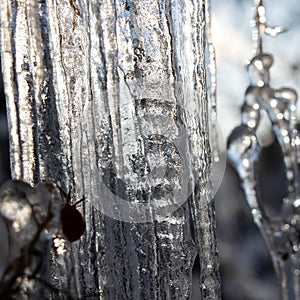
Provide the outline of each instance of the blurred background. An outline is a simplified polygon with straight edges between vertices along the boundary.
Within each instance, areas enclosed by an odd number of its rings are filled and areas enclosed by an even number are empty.
[[[251,300],[278,299],[275,278],[269,255],[262,239],[253,222],[236,174],[228,163],[221,187],[216,195],[217,229],[221,265],[223,300]],[[240,124],[240,107],[243,102],[244,93],[249,83],[245,68],[246,62],[253,57],[252,29],[250,23],[254,13],[252,0],[212,0],[212,37],[216,48],[217,64],[217,76],[218,116],[224,138],[228,137],[232,129]],[[276,88],[283,86],[293,87],[300,94],[300,6],[298,0],[291,0],[285,1],[279,0],[265,1],[267,19],[269,26],[282,26],[289,30],[275,38],[265,37],[263,46],[266,52],[274,54],[274,64],[271,70],[271,85]],[[281,202],[286,193],[285,177],[280,149],[271,132],[271,125],[265,115],[259,129],[259,138],[264,147],[260,158],[259,183],[267,212],[271,215],[276,215],[279,211]],[[9,177],[8,140],[2,77],[0,79],[0,185]],[[195,290],[193,299],[200,299]],[[298,106],[298,116],[300,115]]]
[[[238,176],[227,162],[226,172],[216,198],[217,233],[221,263],[223,300],[261,300],[268,299],[279,300],[274,273],[270,258],[260,234],[252,221],[251,214],[240,186]],[[249,82],[245,66],[247,62],[254,56],[254,45],[252,41],[252,29],[250,22],[254,16],[254,0],[212,0],[212,37],[216,49],[217,65],[217,93],[218,117],[225,140],[236,125],[241,125],[240,108],[244,100],[244,94]],[[278,0],[265,0],[267,23],[270,27],[281,26],[288,30],[276,37],[266,36],[263,41],[263,50],[273,55],[274,63],[271,69],[271,86],[275,88],[284,87],[293,87],[300,95],[300,8],[299,1],[295,0],[282,1]],[[258,138],[264,147],[259,160],[259,185],[265,208],[269,215],[274,216],[278,215],[282,200],[287,192],[284,170],[280,148],[271,131],[271,124],[264,113],[258,132]],[[297,111],[299,120],[300,112],[298,104]]]

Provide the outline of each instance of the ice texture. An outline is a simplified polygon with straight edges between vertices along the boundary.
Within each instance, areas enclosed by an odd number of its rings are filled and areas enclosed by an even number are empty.
[[[65,251],[60,251],[60,256],[52,250],[47,258],[50,266],[44,270],[49,282],[56,289],[49,290],[49,299],[174,299],[191,299],[192,270],[196,256],[200,256],[200,288],[203,299],[220,299],[220,283],[215,235],[215,221],[209,176],[211,168],[208,122],[210,117],[207,97],[206,68],[207,61],[205,57],[207,21],[206,17],[208,1],[153,1],[43,0],[4,1],[0,2],[2,67],[8,108],[12,172],[13,178],[21,179],[33,184],[43,181],[54,181],[76,201],[86,196],[78,208],[83,214],[87,224],[86,232],[79,241],[65,244]],[[185,197],[177,198],[183,190]]]

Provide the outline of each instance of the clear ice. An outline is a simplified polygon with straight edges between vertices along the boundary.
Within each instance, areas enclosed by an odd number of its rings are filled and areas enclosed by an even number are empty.
[[[45,259],[49,264],[44,273],[53,289],[48,293],[38,288],[36,296],[52,299],[86,298],[101,299],[191,299],[192,271],[196,256],[200,258],[200,291],[203,299],[220,299],[220,283],[215,234],[215,221],[209,176],[211,168],[208,121],[210,116],[207,93],[205,48],[207,44],[207,29],[206,8],[209,1],[147,1],[53,0],[0,0],[1,32],[1,57],[9,120],[12,177],[26,181],[33,185],[43,181],[55,181],[76,201],[84,195],[86,200],[79,207],[86,220],[86,232],[78,242],[63,244],[59,236],[54,239],[60,255],[52,251]],[[161,215],[154,210],[153,193],[159,200],[172,189],[180,191],[186,188],[191,192],[180,207],[168,214]],[[145,215],[137,215],[143,222],[136,222],[136,205],[146,206]],[[23,224],[30,224],[29,209],[25,206],[28,212]],[[186,139],[180,137],[179,127],[185,130]],[[177,204],[172,194],[167,204]],[[180,151],[177,141],[181,142],[184,151]],[[104,214],[108,205],[111,215]],[[163,134],[167,128],[171,131],[167,134]],[[177,171],[184,167],[186,172]],[[121,210],[119,204],[125,202]]]
[[[295,90],[287,87],[274,89],[270,84],[270,69],[273,63],[273,56],[262,51],[262,36],[266,33],[268,28],[264,18],[265,12],[262,1],[257,1],[256,27],[257,53],[247,66],[250,84],[245,93],[245,100],[241,110],[241,125],[233,130],[228,139],[227,150],[228,157],[240,177],[243,189],[254,220],[262,235],[269,250],[277,277],[280,293],[280,299],[286,300],[291,299],[300,300],[299,279],[300,254],[299,249],[299,207],[300,202],[298,186],[299,181],[298,170],[297,148],[300,144],[296,125],[297,121],[296,116],[297,94]],[[281,147],[285,167],[288,190],[288,195],[282,201],[282,207],[280,215],[272,218],[266,214],[259,191],[257,180],[257,162],[261,149],[256,133],[260,120],[261,110],[265,110],[272,124],[272,129]],[[283,32],[277,28],[277,33]]]

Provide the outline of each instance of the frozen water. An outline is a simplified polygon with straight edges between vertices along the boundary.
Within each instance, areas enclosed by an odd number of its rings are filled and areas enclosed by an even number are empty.
[[[253,165],[258,158],[261,148],[254,133],[251,128],[244,126],[246,125],[242,125],[236,128],[235,128],[228,139],[227,148],[227,153],[228,157],[238,172],[241,179],[251,178],[253,181]]]
[[[299,266],[300,262],[299,247],[299,200],[298,185],[297,144],[298,138],[296,126],[296,116],[297,94],[294,89],[285,87],[274,89],[270,84],[270,69],[273,63],[272,55],[262,52],[262,36],[266,27],[265,21],[261,25],[259,15],[259,6],[263,8],[263,3],[259,0],[257,10],[256,22],[258,33],[258,53],[250,62],[247,68],[250,81],[250,85],[245,92],[245,101],[242,107],[242,125],[233,130],[228,140],[227,153],[241,180],[248,204],[251,209],[254,221],[257,225],[269,249],[279,284],[281,299],[300,299],[299,278]],[[281,215],[271,219],[264,211],[263,200],[259,195],[256,170],[256,163],[260,150],[256,137],[256,131],[260,121],[260,113],[262,109],[266,111],[272,124],[272,129],[281,147],[286,171],[286,177],[288,185],[288,193],[287,198],[283,199]],[[286,260],[290,260],[290,266],[286,265]],[[293,293],[287,291],[292,287]]]
[[[58,232],[57,251],[44,259],[51,263],[44,273],[60,292],[51,297],[67,298],[65,291],[82,298],[92,297],[103,299],[188,299],[191,293],[191,274],[195,256],[200,256],[201,291],[204,299],[220,299],[218,263],[214,231],[214,212],[210,190],[209,174],[211,169],[208,121],[209,117],[205,71],[206,59],[204,53],[209,16],[206,10],[209,1],[175,1],[171,3],[163,1],[74,1],[70,0],[52,1],[15,1],[4,0],[0,2],[1,26],[1,49],[11,135],[11,161],[13,178],[23,178],[31,184],[45,180],[54,179],[75,199],[84,194],[86,199],[79,208],[85,217],[87,225],[86,233],[77,243],[65,243],[63,252]],[[171,195],[168,201],[174,209],[167,214],[154,216],[148,199],[163,199],[170,188],[179,192],[191,187],[191,193],[180,198],[180,203]],[[176,150],[179,122],[187,134],[181,138],[183,147]],[[141,204],[147,208],[146,212],[128,209],[128,204]],[[105,190],[127,202],[127,207],[108,197]],[[101,209],[105,201],[110,204],[111,215]],[[41,197],[46,212],[49,199]],[[32,194],[30,199],[36,203],[40,197]],[[167,122],[156,121],[163,117],[169,117]],[[215,100],[211,100],[211,108],[215,112]],[[36,209],[36,214],[43,218],[43,213]],[[186,112],[181,120],[180,108]],[[33,225],[30,217],[26,224]]]

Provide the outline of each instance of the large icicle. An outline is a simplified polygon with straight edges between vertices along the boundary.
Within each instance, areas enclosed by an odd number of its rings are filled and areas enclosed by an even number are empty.
[[[50,297],[91,299],[191,299],[191,279],[194,260],[199,254],[201,269],[201,288],[203,299],[220,299],[220,287],[215,237],[214,209],[210,194],[209,175],[211,166],[208,133],[208,107],[206,89],[205,58],[206,28],[206,1],[161,1],[35,0],[4,0],[0,2],[2,66],[7,100],[10,135],[12,175],[33,185],[41,181],[55,181],[66,192],[70,192],[74,201],[86,196],[79,208],[86,218],[87,230],[81,241],[66,245],[67,251],[59,255],[53,253],[48,269],[55,291],[39,289],[42,297]],[[27,284],[43,285],[33,280]]]

